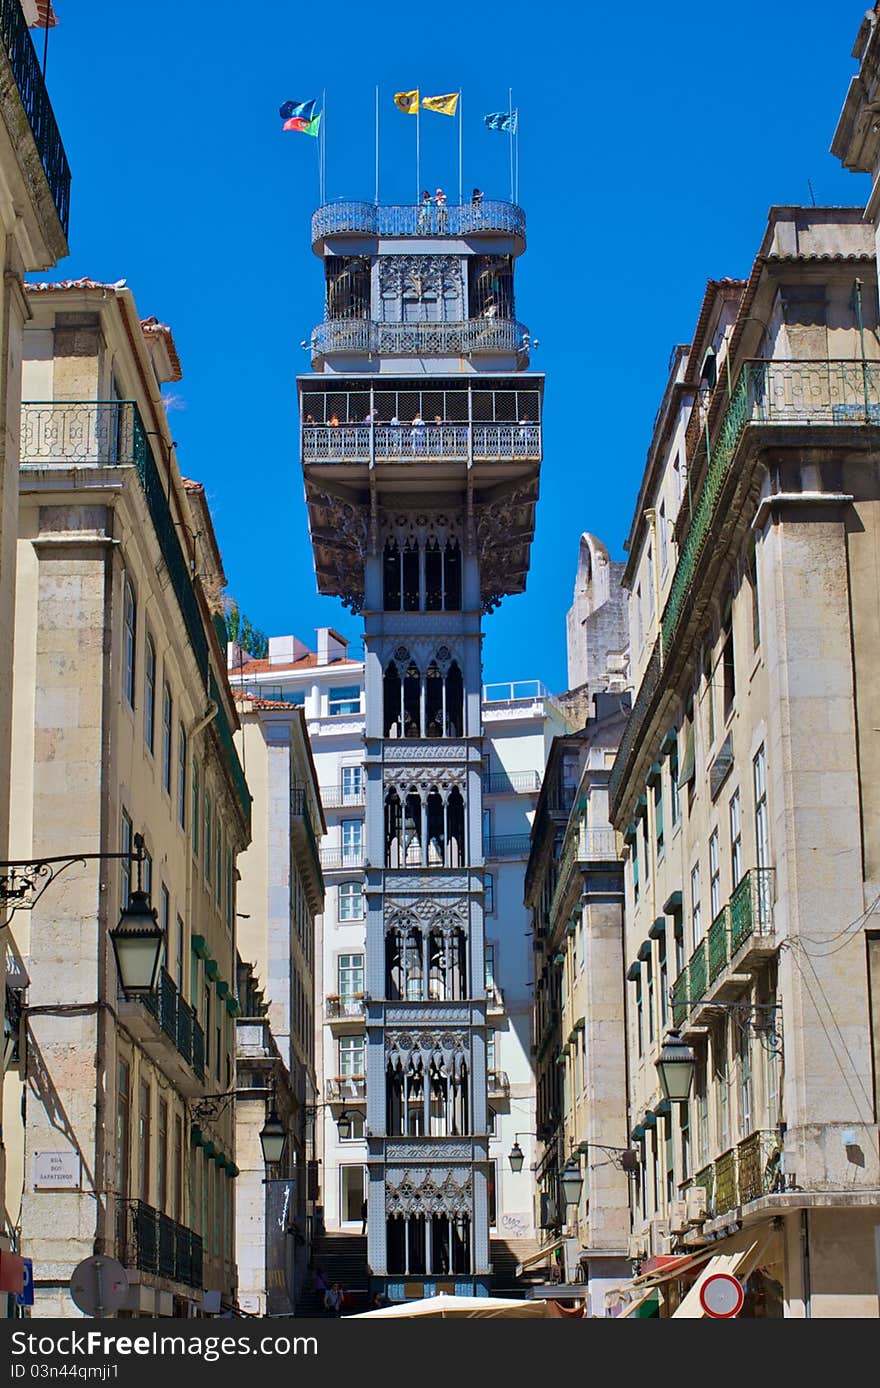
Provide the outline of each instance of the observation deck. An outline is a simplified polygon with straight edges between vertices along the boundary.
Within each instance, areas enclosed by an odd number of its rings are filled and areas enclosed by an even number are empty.
[[[390,239],[448,238],[460,239],[513,238],[513,254],[520,255],[526,247],[526,223],[524,209],[511,202],[485,199],[479,204],[469,203],[439,207],[435,205],[380,205],[359,201],[341,201],[323,205],[313,213],[311,228],[312,249],[322,257],[326,252],[328,239],[339,237],[357,237],[375,241]]]

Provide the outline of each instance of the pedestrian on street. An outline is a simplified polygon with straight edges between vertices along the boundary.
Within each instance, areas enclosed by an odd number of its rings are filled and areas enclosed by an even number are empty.
[[[327,1312],[331,1317],[340,1317],[344,1304],[344,1293],[340,1282],[336,1281],[329,1290],[325,1293],[324,1300],[324,1305]]]

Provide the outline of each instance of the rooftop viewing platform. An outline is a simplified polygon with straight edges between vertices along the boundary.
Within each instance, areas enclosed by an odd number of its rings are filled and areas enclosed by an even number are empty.
[[[516,356],[518,367],[524,369],[528,364],[531,343],[529,331],[523,324],[512,320],[482,316],[460,321],[378,322],[368,319],[329,319],[315,326],[309,343],[313,365],[332,355],[421,357],[425,355],[466,356],[477,354],[499,354]]]
[[[445,206],[412,204],[383,206],[361,201],[339,201],[321,206],[312,215],[312,246],[316,254],[323,254],[325,238],[352,235],[374,238],[467,237],[490,235],[511,236],[516,241],[516,254],[525,249],[525,212],[513,202],[484,199],[480,202]]]

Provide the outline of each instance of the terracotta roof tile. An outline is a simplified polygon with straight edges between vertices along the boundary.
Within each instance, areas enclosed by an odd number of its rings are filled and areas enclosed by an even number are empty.
[[[185,491],[193,493],[204,492],[204,484],[186,477],[181,477],[181,481]]]
[[[182,377],[182,369],[171,329],[169,325],[160,322],[153,316],[146,319],[140,320],[142,330],[146,336],[156,335],[164,338],[169,360],[173,373],[172,380],[179,381]]]
[[[43,292],[64,291],[74,289],[102,289],[117,290],[127,287],[125,278],[114,282],[101,282],[85,277],[78,280],[66,280],[55,282],[25,282],[25,289],[29,292]]]
[[[244,691],[232,689],[233,698],[238,705],[247,705],[250,709],[261,710],[281,710],[302,712],[302,706],[284,701],[258,698]]]

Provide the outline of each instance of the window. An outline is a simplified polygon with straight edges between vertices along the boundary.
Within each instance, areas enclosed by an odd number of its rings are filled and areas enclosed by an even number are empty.
[[[134,590],[130,581],[127,577],[124,582],[123,599],[123,688],[126,700],[133,710],[135,702],[135,653],[136,631],[136,604]]]
[[[752,1081],[750,1035],[748,1025],[737,1026],[737,1050],[739,1099],[740,1139],[746,1138],[752,1130]]]
[[[357,995],[362,995],[364,990],[364,956],[361,952],[339,955],[337,967],[338,991],[340,999],[352,999]]]
[[[765,749],[762,744],[753,761],[753,777],[755,808],[755,831],[757,864],[760,869],[769,866],[769,828],[766,787],[766,764]]]
[[[633,894],[634,902],[638,903],[640,890],[639,877],[638,842],[638,828],[634,840],[633,838],[631,849],[631,862],[632,872]]]
[[[150,1087],[146,1081],[141,1080],[139,1088],[138,1135],[138,1150],[137,1154],[138,1170],[138,1195],[140,1200],[150,1204]]]
[[[674,920],[674,939],[675,961],[676,979],[681,973],[685,964],[685,953],[683,920],[681,914],[677,914]]]
[[[717,826],[709,840],[710,897],[710,914],[712,922],[716,919],[721,908],[720,868],[719,832]]]
[[[752,639],[753,651],[758,649],[761,639],[761,628],[758,579],[757,556],[757,544],[754,536],[749,547],[747,558],[747,571],[751,594]]]
[[[681,1175],[682,1181],[689,1180],[691,1173],[690,1142],[690,1117],[688,1104],[678,1104],[680,1117],[681,1153]]]
[[[206,882],[210,886],[211,881],[212,863],[212,807],[210,793],[206,785],[204,792],[204,817],[203,840],[204,873]]]
[[[709,1158],[709,1117],[707,1063],[705,1055],[698,1056],[695,1064],[694,1081],[694,1099],[697,1119],[696,1126],[698,1161],[701,1166]]]
[[[120,851],[125,855],[120,861],[120,910],[128,905],[131,893],[131,865],[130,856],[132,849],[132,821],[123,807],[121,818],[121,838]]]
[[[197,859],[199,852],[200,830],[200,771],[198,762],[194,757],[192,765],[192,795],[191,818],[192,852]]]
[[[670,783],[671,791],[671,820],[673,827],[678,824],[680,816],[679,763],[678,739],[677,734],[672,743],[669,754]]]
[[[666,938],[665,933],[658,942],[659,985],[660,997],[660,1009],[661,1031],[668,1025],[668,971]]]
[[[228,932],[233,933],[235,910],[235,873],[232,848],[228,846],[227,850],[226,887],[226,921]]]
[[[729,819],[730,829],[732,889],[737,886],[743,874],[742,831],[742,823],[740,790],[737,788],[729,803]]]
[[[120,1060],[118,1066],[118,1077],[116,1119],[116,1188],[120,1199],[127,1199],[129,1192],[129,1153],[130,1131],[129,1121],[130,1107],[130,1067],[126,1061]]]
[[[703,667],[704,685],[704,702],[705,706],[707,738],[705,751],[707,755],[715,740],[715,720],[712,660],[711,650],[707,648],[704,655]]]
[[[160,1100],[158,1107],[157,1146],[157,1206],[160,1212],[165,1213],[167,1209],[168,1191],[168,1105],[164,1100]]]
[[[642,818],[640,832],[643,832],[644,838],[644,851],[643,856],[645,884],[648,885],[651,872],[650,848],[648,818],[646,809]]]
[[[635,605],[637,625],[637,649],[640,650],[643,642],[643,623],[642,600],[642,595],[641,584],[636,588],[635,597]]]
[[[332,688],[328,691],[328,716],[343,715],[356,715],[360,713],[360,687],[355,685]]]
[[[353,1076],[363,1076],[365,1071],[365,1039],[363,1035],[341,1036],[338,1043],[339,1077]]]
[[[667,1204],[675,1198],[674,1160],[673,1151],[673,1115],[670,1111],[664,1119],[665,1197]]]
[[[493,873],[484,873],[484,914],[489,915],[493,915],[495,910],[494,893],[495,885]]]
[[[168,952],[170,947],[170,897],[167,887],[162,882],[160,892],[160,922],[164,937],[162,965],[167,969],[170,961]]]
[[[662,776],[658,776],[655,782],[653,795],[654,801],[655,837],[656,852],[658,859],[663,855],[664,847],[663,796],[662,787]]]
[[[342,857],[343,865],[358,866],[361,862],[363,839],[363,820],[348,820],[341,823],[342,841]]]
[[[724,720],[727,720],[732,712],[736,694],[735,657],[732,618],[732,607],[729,606],[723,627],[723,639],[721,663],[722,667],[722,677]]]
[[[187,766],[187,737],[182,721],[179,725],[178,738],[178,760],[177,783],[178,817],[180,828],[186,830],[186,798]]]
[[[190,996],[190,1003],[197,1017],[198,1016],[199,1004],[200,961],[197,952],[191,948]]]
[[[152,895],[152,856],[148,851],[144,850],[142,874],[143,872],[143,888],[147,895]]]
[[[635,980],[636,1010],[637,1047],[638,1055],[642,1057],[644,1050],[644,1015],[641,970]]]
[[[176,1115],[174,1119],[174,1143],[171,1172],[173,1185],[172,1194],[172,1217],[179,1222],[182,1218],[183,1166],[183,1121],[181,1115]]]
[[[214,866],[215,888],[215,894],[218,907],[222,906],[223,862],[223,845],[219,811],[215,818],[216,831],[215,836],[215,861]]]
[[[694,948],[699,944],[702,937],[701,916],[701,899],[700,870],[699,863],[696,863],[691,872],[691,908],[692,930],[692,943]]]
[[[654,578],[653,547],[649,544],[646,554],[646,604],[647,608],[646,621],[648,628],[652,627],[654,616]]]
[[[649,1042],[654,1040],[655,1030],[655,1010],[653,957],[649,955],[645,963],[645,969],[647,985],[647,1026]]]
[[[492,993],[495,987],[496,982],[495,973],[495,947],[494,943],[486,943],[484,946],[484,966],[485,988],[488,993]]]
[[[486,1047],[486,1051],[487,1071],[492,1072],[496,1071],[497,1067],[497,1050],[496,1033],[494,1029],[487,1030]]]
[[[343,803],[359,803],[362,795],[363,785],[362,768],[359,764],[355,766],[346,766],[341,769],[341,787]]]
[[[147,634],[145,644],[144,691],[144,741],[151,754],[154,750],[155,692],[156,676],[156,657],[155,648],[152,638]]]
[[[665,506],[665,502],[661,502],[658,513],[658,550],[661,576],[665,575],[668,564],[668,551],[667,520]]]
[[[354,881],[341,883],[338,890],[338,920],[343,921],[362,920],[364,915],[363,890],[361,882]]]
[[[726,1018],[715,1033],[714,1054],[714,1069],[718,1095],[717,1132],[719,1150],[726,1151],[730,1144],[730,1109],[727,1028]]]
[[[170,796],[171,790],[172,740],[172,728],[173,702],[169,684],[165,682],[163,689],[163,752],[162,773],[163,787]]]
[[[179,914],[176,919],[176,948],[175,971],[175,981],[179,993],[183,996],[183,969],[184,947],[184,923]]]

